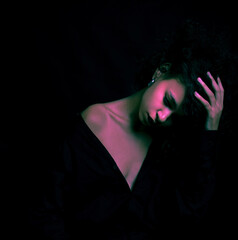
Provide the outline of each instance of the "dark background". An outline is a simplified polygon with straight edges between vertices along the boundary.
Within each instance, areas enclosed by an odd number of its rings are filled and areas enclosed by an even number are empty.
[[[110,101],[124,97],[132,93],[133,89],[132,85],[135,75],[137,59],[153,51],[156,44],[157,38],[161,38],[163,34],[175,30],[177,25],[190,16],[209,26],[217,25],[224,25],[229,31],[233,52],[237,55],[237,42],[235,16],[235,5],[226,1],[218,2],[209,4],[209,1],[172,1],[106,0],[102,1],[90,0],[85,3],[60,3],[54,4],[36,3],[9,5],[3,8],[3,56],[1,87],[1,105],[2,117],[0,141],[2,163],[6,163],[6,167],[2,167],[4,179],[3,184],[7,191],[3,195],[6,200],[7,204],[3,206],[6,213],[6,222],[10,224],[10,234],[13,229],[27,231],[27,225],[25,219],[28,207],[34,199],[34,194],[43,178],[42,171],[51,161],[54,156],[58,143],[67,132],[68,128],[77,116],[84,108],[93,103]],[[230,234],[235,228],[236,188],[235,148],[236,144],[236,121],[234,108],[237,108],[236,99],[233,99],[233,104],[225,107],[231,113],[230,133],[223,136],[217,164],[217,185],[210,209],[204,223],[211,235]],[[232,89],[235,97],[237,89]]]

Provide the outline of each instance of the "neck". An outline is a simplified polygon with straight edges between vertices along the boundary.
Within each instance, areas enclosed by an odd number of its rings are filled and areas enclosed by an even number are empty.
[[[145,89],[143,89],[125,98],[120,99],[106,104],[106,105],[110,110],[112,112],[125,123],[129,126],[131,127],[138,126],[139,120],[139,109],[142,97],[144,93]]]

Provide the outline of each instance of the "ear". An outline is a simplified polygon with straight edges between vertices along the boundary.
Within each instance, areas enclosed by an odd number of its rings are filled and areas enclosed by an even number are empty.
[[[158,67],[152,77],[152,79],[157,80],[159,79],[161,75],[161,72]]]
[[[170,63],[163,63],[165,64],[161,64],[159,68],[159,69],[161,72],[162,73],[167,73],[170,69],[172,64]]]

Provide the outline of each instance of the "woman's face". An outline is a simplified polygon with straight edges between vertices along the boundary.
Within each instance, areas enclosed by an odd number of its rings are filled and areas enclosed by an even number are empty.
[[[164,126],[172,124],[170,116],[174,113],[180,113],[182,103],[184,99],[185,93],[185,87],[176,79],[172,79],[165,80],[158,80],[154,82],[151,86],[146,89],[142,97],[142,98],[139,110],[139,118],[142,123],[147,126],[153,126],[154,124]]]

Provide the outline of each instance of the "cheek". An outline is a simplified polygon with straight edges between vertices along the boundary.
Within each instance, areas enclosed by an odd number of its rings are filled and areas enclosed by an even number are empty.
[[[146,92],[144,93],[147,93],[142,96],[138,111],[138,116],[140,120],[141,121],[143,122],[144,117],[146,113],[150,111],[150,97],[149,97],[150,95]]]
[[[142,101],[143,105],[147,107],[148,108],[155,108],[155,107],[157,108],[161,101],[161,93],[157,91],[155,87],[152,87],[148,89],[145,93],[142,99]]]
[[[141,100],[140,107],[140,111],[148,111],[148,110],[150,107],[151,102],[152,98],[151,91],[149,91],[147,90],[144,94]]]
[[[155,112],[155,111],[161,107],[161,101],[159,97],[158,96],[158,92],[157,94],[155,90],[154,92],[152,88],[149,88],[144,94],[141,100],[141,102],[139,108],[139,118],[142,122],[146,115],[148,114],[147,113],[151,114]]]

